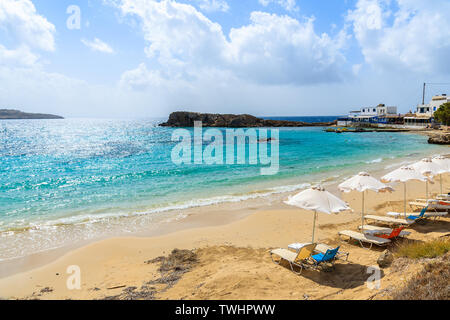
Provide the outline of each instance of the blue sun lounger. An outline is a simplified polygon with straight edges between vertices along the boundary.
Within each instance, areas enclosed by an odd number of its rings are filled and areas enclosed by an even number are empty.
[[[416,216],[417,215],[411,215],[406,218],[413,221],[421,220],[419,219],[423,219],[425,214],[428,209],[428,205],[427,207],[423,208],[421,211],[420,215]]]
[[[327,252],[325,253],[321,253],[311,256],[312,259],[315,265],[317,266],[322,263],[327,262],[331,262],[335,260],[336,256],[337,255],[340,248],[341,247],[337,247],[336,249],[331,250],[327,250]]]

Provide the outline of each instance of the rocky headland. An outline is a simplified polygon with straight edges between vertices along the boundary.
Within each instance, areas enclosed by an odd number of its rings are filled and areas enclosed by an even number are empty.
[[[0,109],[0,120],[5,120],[26,119],[64,119],[63,117],[56,115],[49,114],[33,113],[26,113],[18,110],[8,109]]]
[[[267,127],[302,127],[325,126],[335,125],[337,122],[315,123],[310,123],[293,121],[275,120],[267,120],[246,114],[239,115],[229,114],[212,114],[188,112],[174,112],[169,117],[167,122],[160,124],[160,126],[167,127],[194,127],[194,122],[201,121],[204,127],[217,127],[240,128]]]

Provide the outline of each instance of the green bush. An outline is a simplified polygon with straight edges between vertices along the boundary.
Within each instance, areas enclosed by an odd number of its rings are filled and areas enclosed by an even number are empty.
[[[445,125],[449,126],[450,124],[450,102],[448,102],[441,105],[441,106],[434,114],[435,119]]]

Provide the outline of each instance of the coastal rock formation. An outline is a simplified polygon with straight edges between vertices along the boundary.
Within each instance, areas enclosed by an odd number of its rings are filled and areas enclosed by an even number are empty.
[[[63,117],[55,115],[50,114],[30,113],[26,113],[18,110],[8,109],[0,109],[0,120],[5,119],[3,120],[9,119],[7,120],[20,119],[64,119]]]
[[[430,144],[449,145],[450,145],[450,133],[444,133],[440,134],[436,134],[429,137],[428,143]]]
[[[273,120],[266,120],[246,114],[239,115],[227,114],[208,114],[189,112],[175,112],[170,115],[168,122],[160,124],[160,126],[167,127],[193,127],[195,121],[201,121],[204,127],[221,127],[238,128],[261,127],[295,127],[318,126],[330,126],[336,124],[336,122],[326,123],[310,123],[293,121]]]
[[[377,264],[378,264],[380,268],[386,268],[390,266],[394,260],[394,256],[393,255],[390,251],[386,250],[378,257]]]

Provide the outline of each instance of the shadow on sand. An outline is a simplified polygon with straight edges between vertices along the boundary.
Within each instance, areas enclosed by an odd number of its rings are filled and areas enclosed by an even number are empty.
[[[373,271],[370,271],[369,266],[362,265],[350,262],[343,262],[345,263],[336,262],[336,263],[331,271],[323,271],[311,269],[304,269],[299,277],[304,277],[320,285],[341,289],[351,289],[359,287],[365,284],[370,276],[373,275]],[[282,262],[280,266],[284,267],[291,272],[292,272],[288,263]],[[384,277],[384,272],[380,268],[380,279]]]

